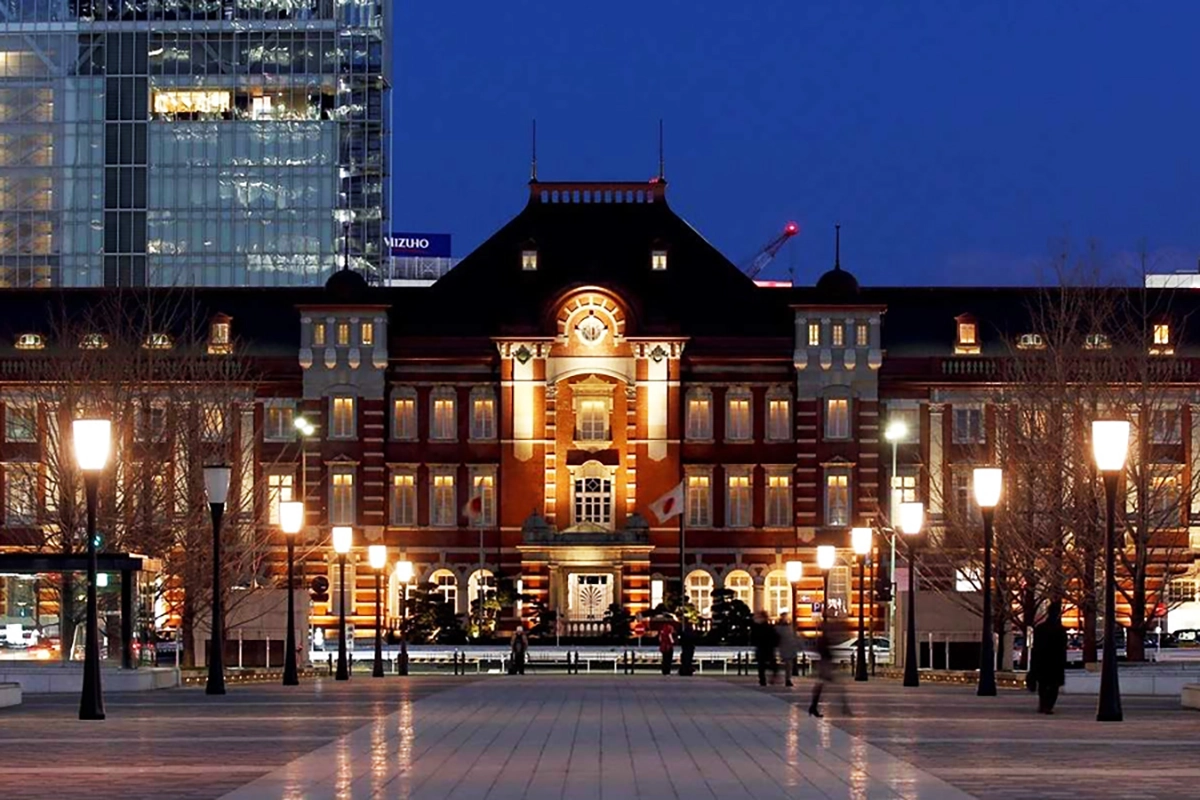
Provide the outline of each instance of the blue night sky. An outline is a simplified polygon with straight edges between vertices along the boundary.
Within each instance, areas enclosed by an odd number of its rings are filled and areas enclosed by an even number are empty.
[[[811,282],[833,262],[833,223],[843,223],[843,264],[865,284],[1029,284],[1047,282],[1051,256],[1066,240],[1077,253],[1094,240],[1109,278],[1129,280],[1132,256],[1144,242],[1156,271],[1195,268],[1200,251],[1200,104],[1195,101],[1200,2],[848,2],[784,0],[608,0],[602,3],[541,0],[395,3],[393,230],[453,233],[455,255],[465,255],[524,206],[528,190],[530,119],[537,117],[539,176],[546,180],[646,180],[657,170],[657,120],[666,120],[666,168],[671,206],[736,263],[746,261],[791,218],[803,229],[762,277],[784,277],[791,266],[798,282]]]

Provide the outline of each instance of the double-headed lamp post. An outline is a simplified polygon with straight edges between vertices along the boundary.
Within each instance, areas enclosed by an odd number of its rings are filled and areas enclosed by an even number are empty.
[[[836,548],[832,545],[820,545],[817,549],[817,562],[819,569],[823,572],[822,613],[822,621],[830,619],[829,586],[830,572],[836,560]]]
[[[1115,548],[1115,501],[1119,478],[1125,467],[1130,435],[1130,423],[1123,420],[1097,420],[1092,422],[1092,440],[1095,462],[1103,478],[1106,506],[1105,577],[1104,591],[1105,609],[1101,677],[1097,721],[1121,721],[1123,717],[1120,695],[1116,656],[1115,629]]]
[[[98,631],[96,521],[100,474],[107,464],[111,445],[111,421],[102,419],[74,420],[72,428],[75,458],[82,474],[85,487],[87,522],[86,530],[88,559],[87,576],[87,596],[84,667],[79,715],[79,720],[104,720],[105,716],[101,682]]]
[[[224,695],[226,691],[223,666],[224,644],[224,625],[221,580],[221,524],[230,484],[231,467],[222,464],[205,466],[203,470],[204,482],[210,510],[213,530],[212,593],[210,620],[210,650],[208,658],[208,673],[206,685],[206,695]]]
[[[992,567],[994,530],[993,525],[995,508],[1000,498],[1003,479],[1002,469],[993,467],[974,468],[973,485],[976,503],[981,510],[984,538],[983,546],[982,619],[980,666],[977,691],[977,696],[995,696],[997,692],[995,676],[995,648],[993,638],[993,615],[992,604],[993,590]]]
[[[370,565],[375,572],[375,617],[374,658],[372,676],[379,678],[384,677],[384,671],[382,653],[382,631],[381,596],[382,575],[387,562],[387,553],[386,546],[381,544],[373,544],[368,547],[368,556]]]
[[[785,572],[790,590],[790,603],[789,612],[793,629],[794,631],[797,627],[796,611],[797,593],[797,587],[803,576],[803,562],[796,560],[791,560],[785,563]]]
[[[866,657],[866,640],[864,611],[865,603],[865,565],[872,546],[872,529],[864,527],[851,528],[851,542],[853,550],[858,559],[859,565],[858,631],[855,677],[855,681],[868,681],[868,676]]]
[[[348,526],[334,526],[331,531],[334,550],[338,556],[339,566],[339,578],[338,597],[339,601],[338,646],[338,656],[335,676],[335,680],[342,681],[349,680],[350,675],[348,666],[346,640],[346,614],[345,567],[346,557],[352,547],[353,529]]]
[[[285,665],[283,675],[283,685],[292,686],[299,684],[295,632],[295,606],[294,553],[295,537],[303,527],[305,512],[304,502],[288,501],[279,503],[279,516],[281,529],[285,535],[287,550],[287,624],[285,648]]]
[[[908,539],[908,567],[907,586],[908,590],[905,663],[903,685],[907,687],[919,687],[915,605],[916,573],[916,557],[917,549],[915,538],[921,531],[924,519],[924,508],[921,502],[906,502],[899,504],[898,516],[900,530]]]
[[[400,597],[401,607],[400,611],[401,623],[401,647],[397,670],[398,674],[402,676],[408,676],[407,625],[407,595],[409,585],[414,575],[413,563],[408,560],[402,560],[396,564],[395,573],[401,592]]]

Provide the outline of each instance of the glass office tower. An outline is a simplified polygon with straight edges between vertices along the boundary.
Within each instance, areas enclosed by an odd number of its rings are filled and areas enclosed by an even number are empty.
[[[389,0],[0,0],[0,286],[192,285],[257,286],[320,284],[346,260],[373,281],[381,272],[385,251],[389,58]]]

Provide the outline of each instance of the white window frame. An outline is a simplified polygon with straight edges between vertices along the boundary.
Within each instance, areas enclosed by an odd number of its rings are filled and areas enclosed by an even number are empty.
[[[986,417],[983,407],[977,404],[965,404],[952,407],[952,444],[985,444],[987,439],[986,424]],[[978,419],[977,432],[971,429],[976,426],[969,420],[975,417]]]
[[[38,478],[38,464],[31,462],[9,462],[4,465],[5,490],[4,495],[5,511],[5,525],[12,527],[30,526],[37,522],[39,501],[37,488]]]
[[[429,471],[429,523],[431,527],[446,528],[458,528],[458,500],[457,469],[453,466],[430,466]]]
[[[753,469],[749,467],[725,467],[725,525],[729,528],[748,528],[753,526],[754,508],[754,486]]]
[[[835,440],[842,441],[850,439],[852,427],[851,423],[852,401],[848,396],[825,397],[824,404],[824,439],[829,440]]]
[[[793,503],[791,473],[791,469],[787,467],[775,467],[767,469],[764,502],[764,523],[767,528],[790,528],[793,524]]]
[[[711,469],[689,469],[685,477],[685,523],[688,528],[708,528],[712,526],[712,490],[713,474]]]
[[[666,249],[653,249],[652,254],[651,263],[652,271],[663,271],[667,270],[668,264],[668,255]]]
[[[819,347],[821,343],[821,326],[820,322],[814,321],[807,322],[807,343],[809,347]]]
[[[396,527],[416,527],[418,518],[417,487],[417,472],[415,467],[394,467],[389,476],[388,516],[390,525]]]
[[[612,442],[612,398],[594,395],[586,395],[574,399],[576,420],[574,438],[575,442],[598,443]]]
[[[1150,409],[1149,414],[1150,420],[1150,443],[1155,444],[1180,444],[1182,440],[1182,410],[1177,407],[1164,405]],[[1172,424],[1163,424],[1164,420]]]
[[[296,405],[294,401],[288,400],[268,400],[264,405],[263,427],[264,431],[263,435],[264,441],[293,441],[296,437],[296,432],[294,424]],[[279,415],[278,424],[272,425],[272,411]]]
[[[279,504],[296,499],[296,478],[292,472],[282,469],[269,469],[264,477],[265,499],[267,517],[267,523],[272,526],[280,525]]]
[[[498,468],[494,466],[472,466],[469,470],[469,483],[472,497],[477,495],[481,497],[481,512],[477,519],[473,520],[473,524],[485,527],[492,527],[496,525],[497,515],[497,501],[498,493],[497,478]]]
[[[417,391],[411,387],[399,387],[392,393],[391,404],[391,418],[390,422],[392,438],[397,441],[417,441],[419,437],[419,427],[417,399]],[[401,417],[397,412],[401,401],[407,404],[411,414],[407,416],[407,428],[402,423]]]
[[[788,582],[785,570],[777,569],[769,572],[764,580],[764,610],[771,619],[777,619],[782,613],[791,613],[792,587]]]
[[[440,386],[431,390],[429,403],[430,413],[429,423],[430,427],[430,441],[443,442],[453,442],[458,440],[457,392],[454,387]],[[440,403],[448,403],[449,413],[439,414],[438,408]]]
[[[29,443],[38,441],[38,412],[36,404],[29,402],[22,402],[8,401],[5,405],[5,442]],[[17,431],[13,425],[16,418],[16,410],[27,416],[21,425],[26,426],[23,431]],[[13,435],[18,433],[22,435]]]
[[[357,398],[351,394],[336,394],[329,397],[329,438],[343,440],[356,438],[357,406]],[[348,417],[341,417],[338,412],[339,404],[348,404],[349,410]]]
[[[430,575],[429,581],[433,586],[432,593],[441,595],[443,601],[457,612],[458,590],[458,576],[451,570],[443,568],[437,570]]]
[[[330,467],[329,472],[330,477],[329,490],[329,525],[347,525],[352,526],[357,523],[356,467],[348,465],[336,465]]]
[[[734,569],[725,576],[723,584],[726,590],[732,592],[732,599],[740,600],[749,608],[753,609],[753,600],[754,580],[750,573],[741,569]]]
[[[853,497],[850,471],[849,467],[833,467],[825,470],[822,484],[823,488],[824,523],[826,527],[846,527],[850,525],[853,519]],[[834,489],[844,488],[845,497],[844,510],[844,516],[839,517],[834,513],[839,504],[834,503]],[[835,481],[838,477],[842,479],[843,487],[839,487]]]
[[[754,429],[753,394],[748,388],[742,388],[738,387],[727,390],[725,398],[725,441],[729,442],[744,443],[752,442]],[[743,421],[735,425],[734,406],[735,402],[740,406],[744,401],[745,407],[745,416]]]
[[[470,439],[474,441],[494,441],[497,437],[497,401],[495,393],[490,387],[477,387],[470,392]]]
[[[688,600],[693,606],[701,617],[707,618],[711,616],[712,602],[712,594],[716,584],[711,574],[707,570],[699,569],[694,569],[686,576],[686,595]]]
[[[612,529],[614,523],[616,490],[615,468],[604,465],[596,461],[590,461],[571,469],[571,512],[572,524],[578,525],[586,522]],[[587,481],[601,480],[598,490],[587,489]],[[590,507],[599,513],[587,513]]]
[[[784,442],[792,440],[792,407],[790,395],[781,390],[775,390],[768,393],[766,400],[767,415],[766,440],[774,442]]]
[[[693,388],[688,390],[686,397],[686,409],[685,436],[688,441],[709,442],[713,441],[713,399],[711,390],[700,388]]]

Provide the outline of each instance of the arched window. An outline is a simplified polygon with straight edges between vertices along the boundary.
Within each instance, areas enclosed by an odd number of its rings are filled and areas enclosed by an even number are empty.
[[[489,593],[495,591],[496,584],[494,575],[490,570],[484,569],[480,569],[473,572],[468,579],[468,602],[473,602],[477,600],[482,593],[485,597]]]
[[[733,597],[752,608],[753,586],[753,580],[750,574],[743,570],[736,570],[731,572],[725,577],[724,588],[733,592]]]
[[[789,612],[791,600],[791,588],[787,580],[786,573],[782,570],[776,570],[769,573],[766,578],[765,607],[766,613],[773,619],[778,618],[781,614]]]
[[[443,601],[453,608],[457,609],[457,578],[451,570],[445,569],[439,569],[432,574],[429,582],[434,585],[433,592],[441,595]]]
[[[701,616],[711,616],[713,582],[712,577],[708,572],[701,570],[696,570],[688,574],[686,584],[687,598],[697,610]]]
[[[611,529],[612,521],[613,491],[613,474],[611,469],[596,461],[588,461],[573,472],[573,520],[575,525],[590,523]]]

